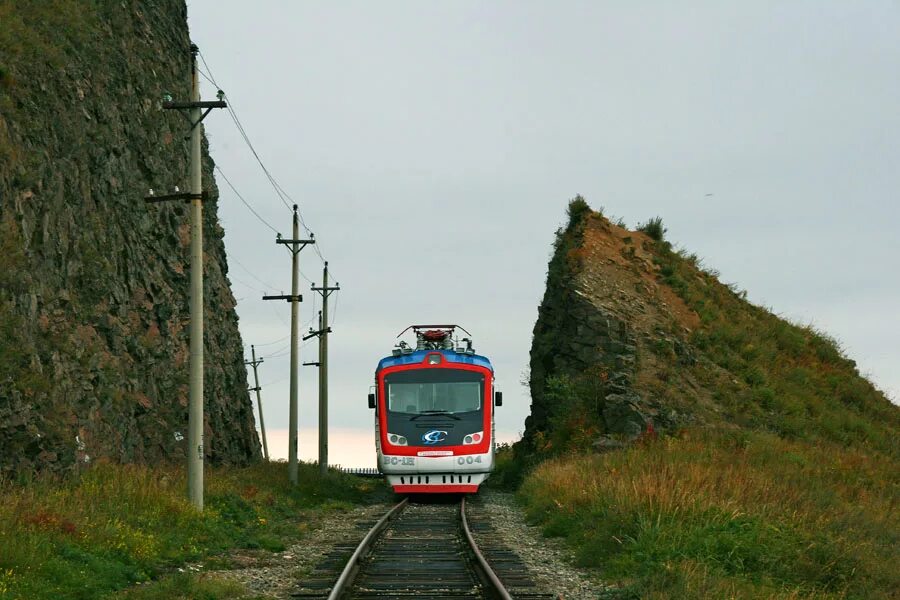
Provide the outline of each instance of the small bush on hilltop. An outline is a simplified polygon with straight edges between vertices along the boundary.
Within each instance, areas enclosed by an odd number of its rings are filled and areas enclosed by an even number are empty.
[[[660,242],[664,241],[664,237],[667,230],[663,225],[662,217],[657,216],[650,219],[645,223],[638,225],[637,229],[645,233],[654,240]]]
[[[592,212],[591,208],[583,197],[578,195],[570,201],[567,208],[567,215],[569,219],[569,226],[570,228],[582,220],[586,216]]]

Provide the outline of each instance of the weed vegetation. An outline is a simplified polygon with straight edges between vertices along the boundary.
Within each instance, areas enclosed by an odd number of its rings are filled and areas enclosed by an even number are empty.
[[[542,392],[557,408],[547,431],[537,432],[530,453],[506,450],[498,456],[496,484],[515,485],[531,519],[543,526],[547,535],[565,537],[582,565],[597,568],[601,577],[619,586],[608,597],[673,599],[770,598],[883,599],[900,597],[900,520],[897,503],[900,496],[900,409],[863,377],[835,340],[814,327],[792,323],[746,301],[746,293],[720,282],[715,271],[704,269],[697,256],[673,249],[658,217],[639,227],[651,238],[643,246],[658,267],[657,282],[675,292],[700,319],[688,332],[675,322],[663,328],[690,348],[691,361],[680,360],[668,342],[642,347],[653,357],[637,367],[656,369],[639,392],[688,415],[694,407],[700,415],[689,427],[659,435],[651,429],[629,446],[599,454],[586,451],[604,428],[600,412],[605,390],[596,375],[548,376]],[[578,254],[579,237],[573,235],[593,217],[580,198],[570,216],[583,218],[559,232],[555,261]],[[705,399],[693,407],[684,388]],[[568,259],[565,264],[576,271],[582,263]]]
[[[242,469],[213,469],[207,472],[205,511],[199,514],[185,498],[186,483],[182,471],[176,468],[98,464],[71,478],[46,476],[30,482],[5,482],[0,489],[0,599],[102,598],[137,583],[148,582],[122,596],[126,598],[234,598],[234,585],[177,573],[179,565],[191,562],[228,562],[223,553],[231,547],[282,551],[287,544],[300,538],[321,511],[340,511],[384,493],[383,487],[371,481],[335,473],[320,479],[314,465],[301,465],[299,485],[289,486],[284,463],[264,463]],[[187,590],[188,596],[178,596],[166,590]]]
[[[896,461],[900,456],[900,410],[858,372],[855,362],[845,356],[838,342],[815,327],[794,324],[746,300],[746,292],[719,282],[716,271],[702,270],[697,256],[673,251],[668,243],[660,242],[654,250],[655,261],[660,267],[661,282],[671,287],[701,319],[701,325],[691,335],[688,341],[701,357],[693,371],[706,388],[712,391],[725,420],[744,427],[766,429],[789,439],[822,440],[866,448],[889,455]]]
[[[657,216],[650,219],[645,223],[638,225],[637,229],[647,234],[652,239],[658,242],[663,242],[665,234],[667,230],[663,225],[662,217]]]
[[[530,517],[544,525],[547,535],[564,536],[574,545],[580,564],[600,568],[604,577],[621,586],[618,598],[896,598],[897,584],[896,564],[900,564],[900,520],[896,508],[900,476],[894,464],[867,453],[829,442],[813,445],[762,432],[706,430],[683,433],[677,437],[650,439],[629,449],[612,453],[561,457],[542,463],[527,479],[521,491]]]

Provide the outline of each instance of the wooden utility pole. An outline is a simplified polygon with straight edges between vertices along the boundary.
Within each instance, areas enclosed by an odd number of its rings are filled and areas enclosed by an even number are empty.
[[[299,349],[298,345],[299,313],[299,304],[302,300],[299,290],[299,253],[307,245],[316,243],[311,233],[310,239],[306,240],[299,239],[299,223],[298,208],[295,204],[293,208],[292,239],[287,240],[283,239],[279,235],[276,239],[276,244],[288,245],[292,256],[292,290],[290,295],[263,296],[263,300],[286,300],[291,303],[291,334],[289,431],[288,468],[289,481],[293,484],[298,483],[298,369]]]
[[[311,289],[320,293],[322,297],[322,310],[320,314],[319,331],[319,359],[320,363],[319,374],[319,463],[320,475],[326,475],[328,466],[328,334],[332,331],[328,324],[328,299],[332,292],[340,289],[339,284],[329,288],[328,281],[328,262],[325,261],[323,271],[323,284],[320,288],[313,285]]]
[[[244,365],[252,365],[254,377],[254,387],[249,389],[249,391],[255,391],[256,395],[263,448],[265,461],[269,461],[269,454],[267,446],[267,442],[261,400],[261,387],[259,383],[257,368],[264,360],[262,357],[256,359],[255,346],[251,344],[252,361],[245,361]]]
[[[318,330],[309,329],[309,334],[303,337],[303,342],[317,336],[319,339],[318,355],[319,357],[318,361],[302,363],[305,366],[314,366],[319,368],[319,379],[318,383],[319,403],[319,464],[320,474],[327,473],[327,438],[323,436],[323,422],[325,422],[325,435],[327,436],[327,413],[323,421],[322,401],[322,372],[324,365],[322,358],[323,320],[323,314],[321,310],[318,313]],[[326,441],[323,447],[323,440]]]
[[[191,43],[191,101],[185,102],[163,101],[163,109],[189,110],[190,134],[190,191],[186,193],[175,193],[156,197],[152,191],[145,199],[148,203],[172,200],[188,201],[191,205],[190,290],[190,340],[188,440],[187,465],[188,495],[190,500],[198,510],[203,510],[204,443],[203,434],[204,365],[203,328],[203,280],[202,189],[201,123],[213,108],[226,108],[226,103],[220,99],[225,95],[219,90],[219,101],[201,102],[197,66],[198,47]],[[203,107],[207,110],[201,114]]]

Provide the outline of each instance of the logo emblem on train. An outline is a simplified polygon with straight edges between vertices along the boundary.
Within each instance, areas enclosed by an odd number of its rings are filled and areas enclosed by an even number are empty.
[[[494,409],[502,404],[502,395],[495,390],[494,370],[489,358],[475,352],[470,333],[458,325],[413,325],[401,332],[391,353],[380,360],[376,369],[374,385],[368,398],[368,407],[374,410],[378,467],[396,493],[476,493],[493,468],[495,442],[493,438]],[[414,344],[400,338],[411,331],[415,338]]]
[[[432,445],[436,444],[446,439],[448,431],[438,430],[432,430],[422,435],[422,440],[425,444]]]

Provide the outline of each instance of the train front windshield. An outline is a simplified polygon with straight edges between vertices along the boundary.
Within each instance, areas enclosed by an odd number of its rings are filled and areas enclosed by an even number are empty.
[[[387,401],[387,421],[388,433],[403,436],[412,445],[449,446],[462,444],[464,436],[484,430],[485,375],[478,372],[459,369],[442,368],[438,369],[415,369],[396,372],[385,375],[385,390]]]
[[[404,413],[408,415],[416,415],[441,413],[462,416],[461,413],[468,413],[480,411],[484,395],[484,376],[480,373],[456,369],[428,369],[420,370],[403,371],[386,376],[385,380],[387,391],[389,413]]]

